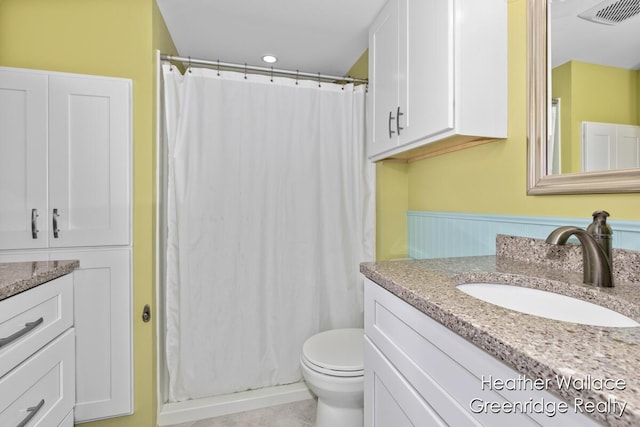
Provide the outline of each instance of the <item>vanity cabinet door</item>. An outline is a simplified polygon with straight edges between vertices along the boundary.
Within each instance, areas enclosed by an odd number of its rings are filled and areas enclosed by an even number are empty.
[[[49,79],[49,109],[50,113],[49,146],[49,213],[52,219],[52,229],[50,236],[50,247],[67,247],[129,244],[130,178],[130,81],[101,77],[52,75]]]
[[[0,249],[25,248],[38,248],[47,247],[48,226],[47,213],[47,76],[36,73],[25,73],[0,68],[0,201]]]
[[[364,425],[368,427],[410,427],[422,425],[437,426],[443,426],[447,425],[428,404],[384,356],[369,339],[365,337],[364,359],[365,363],[365,394]]]

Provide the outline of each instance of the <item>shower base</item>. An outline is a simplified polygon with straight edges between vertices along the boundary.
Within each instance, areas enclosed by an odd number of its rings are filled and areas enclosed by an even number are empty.
[[[158,426],[166,426],[236,413],[299,401],[314,398],[313,394],[309,390],[304,382],[272,387],[206,398],[196,399],[183,402],[162,403],[158,417]]]

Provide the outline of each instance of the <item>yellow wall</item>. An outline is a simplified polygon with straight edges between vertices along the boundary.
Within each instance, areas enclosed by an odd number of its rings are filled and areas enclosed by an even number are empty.
[[[155,131],[156,94],[155,83],[155,48],[171,53],[175,50],[154,0],[1,0],[0,5],[0,66],[6,66],[129,78],[133,80],[133,294],[135,414],[131,416],[85,424],[84,426],[136,427],[155,426],[157,406],[156,391],[156,354],[155,321],[143,323],[140,315],[145,304],[152,305],[152,314],[158,313],[155,307]]]
[[[408,202],[408,185],[407,164],[394,161],[381,161],[376,164],[376,259],[391,259],[407,257],[407,235],[406,230],[407,226],[406,213]],[[368,50],[365,50],[361,56],[346,74],[347,76],[368,79]]]
[[[640,71],[636,71],[636,89],[637,109],[637,114],[636,119],[638,124],[640,124]]]
[[[612,219],[629,220],[640,220],[640,194],[526,196],[527,155],[526,126],[526,85],[526,0],[516,0],[508,2],[509,71],[508,120],[508,139],[407,164],[408,196],[406,210],[442,211],[497,214],[574,217],[590,218],[592,212],[598,209],[605,209],[611,213]],[[378,215],[378,230],[393,230],[404,215],[403,208],[398,205],[396,215]],[[378,249],[378,258],[382,259],[388,253],[393,253],[393,243],[383,239],[383,247]],[[378,168],[378,186],[387,187],[387,178]],[[401,193],[405,191],[400,183],[396,190]]]
[[[406,212],[408,204],[408,168],[406,163],[390,161],[381,161],[376,164],[376,259],[384,260],[407,257],[407,225]]]
[[[577,61],[571,61],[553,69],[552,77],[552,97],[561,99],[562,170],[566,172],[580,172],[582,167],[581,150],[581,123],[586,121],[637,125],[638,123],[638,76],[640,72],[616,67],[605,66]]]
[[[567,172],[572,171],[572,153],[574,145],[570,142],[573,140],[572,123],[572,109],[573,102],[571,78],[572,62],[568,62],[553,69],[552,74],[552,97],[560,99],[560,107],[561,111],[560,122],[561,156],[561,172]],[[563,143],[568,141],[570,143]]]
[[[576,61],[572,62],[572,79],[574,102],[574,116],[580,120],[625,124],[637,124],[638,99],[637,94],[637,71]]]

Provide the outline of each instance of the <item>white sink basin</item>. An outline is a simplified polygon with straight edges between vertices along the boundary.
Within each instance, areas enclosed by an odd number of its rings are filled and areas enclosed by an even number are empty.
[[[611,327],[633,327],[640,326],[639,323],[628,317],[604,307],[575,298],[540,290],[502,284],[486,283],[469,283],[456,286],[461,291],[481,300],[516,311],[551,319],[587,325]]]

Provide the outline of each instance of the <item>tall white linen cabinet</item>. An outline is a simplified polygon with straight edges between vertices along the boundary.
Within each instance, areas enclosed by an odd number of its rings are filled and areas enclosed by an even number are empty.
[[[0,67],[0,262],[73,259],[80,260],[80,268],[74,272],[74,321],[76,329],[76,392],[75,423],[129,414],[133,412],[132,373],[132,267],[131,222],[132,82],[128,79],[59,73]]]

